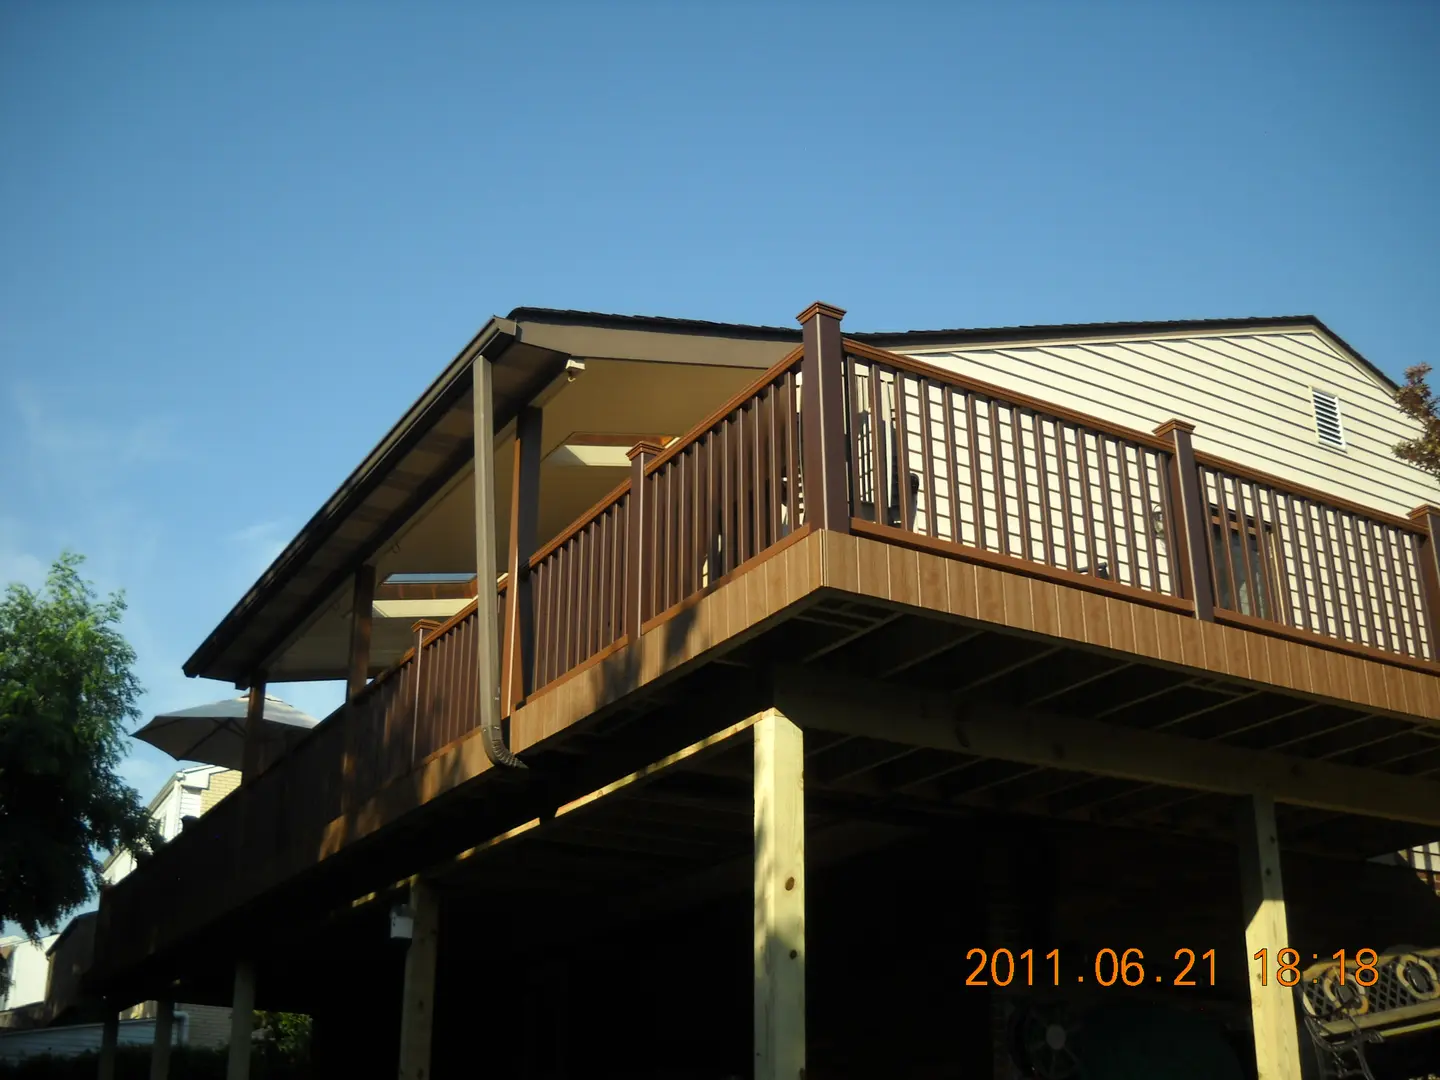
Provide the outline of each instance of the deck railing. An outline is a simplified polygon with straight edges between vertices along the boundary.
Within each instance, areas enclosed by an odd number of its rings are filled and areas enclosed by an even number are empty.
[[[500,640],[526,664],[530,696],[630,641],[780,545],[824,524],[1186,612],[1389,660],[1433,666],[1439,573],[1430,534],[1440,531],[1440,511],[1412,521],[1371,510],[1190,450],[1188,431],[1168,437],[1134,431],[899,356],[846,341],[844,350],[799,349],[669,447],[636,448],[630,478],[528,561],[530,611],[507,628],[504,579],[495,597]],[[331,844],[330,826],[478,727],[478,607],[474,603],[442,625],[417,626],[417,646],[242,789],[154,857],[172,871],[183,865],[185,888],[149,888],[154,875],[139,874],[108,892],[104,920],[181,931],[312,862]],[[112,962],[144,956],[145,942],[110,939]]]
[[[1160,439],[1128,431],[895,357],[851,354],[848,360],[848,452],[854,517],[968,549],[1035,563],[1060,571],[1169,596],[1177,596],[1179,583],[1166,537],[1172,535],[1168,448]]]
[[[1197,455],[1200,482],[1210,514],[1206,536],[1216,606],[1228,620],[1266,622],[1372,649],[1423,660],[1435,659],[1421,563],[1427,531],[1408,521],[1301,488],[1206,455]]]

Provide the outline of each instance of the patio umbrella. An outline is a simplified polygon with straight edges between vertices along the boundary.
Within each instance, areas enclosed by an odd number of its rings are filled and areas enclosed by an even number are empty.
[[[133,736],[145,741],[182,761],[190,761],[236,769],[241,768],[244,754],[244,731],[249,699],[246,695],[155,716]],[[266,695],[261,730],[262,742],[284,742],[295,738],[316,725],[319,721],[279,699]]]

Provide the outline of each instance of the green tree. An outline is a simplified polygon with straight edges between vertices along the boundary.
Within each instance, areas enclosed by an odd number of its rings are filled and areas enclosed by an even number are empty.
[[[1440,479],[1440,418],[1436,411],[1437,402],[1426,379],[1432,367],[1425,363],[1407,368],[1405,375],[1405,383],[1396,393],[1396,400],[1403,412],[1420,424],[1421,431],[1415,438],[1403,441],[1392,448],[1397,457],[1412,464]]]
[[[136,655],[117,628],[126,604],[119,593],[101,600],[79,571],[83,558],[66,552],[51,566],[45,586],[38,590],[11,583],[0,600],[0,918],[15,921],[30,937],[53,926],[91,898],[100,880],[99,852],[123,846],[142,855],[157,846],[159,833],[136,792],[115,775],[126,748],[126,723],[137,718],[140,688],[131,670]]]

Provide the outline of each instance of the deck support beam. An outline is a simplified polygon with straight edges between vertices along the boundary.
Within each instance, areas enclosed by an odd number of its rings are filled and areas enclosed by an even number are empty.
[[[251,1044],[253,1031],[256,983],[254,964],[247,960],[238,960],[235,965],[234,982],[231,1007],[231,1017],[226,1076],[227,1080],[249,1080],[250,1073]]]
[[[110,1003],[106,1001],[97,1071],[98,1080],[115,1080],[116,1070],[116,1058],[118,1043],[119,1014]]]
[[[1289,946],[1274,799],[1258,795],[1244,800],[1239,809],[1237,827],[1247,957],[1254,1047],[1259,1080],[1301,1080],[1301,1066],[1293,990],[1281,985],[1276,977],[1276,954]],[[1254,955],[1265,949],[1264,965]]]
[[[166,996],[157,1000],[157,1009],[150,1061],[149,1080],[168,1080],[173,1039],[173,1025],[175,1006],[173,998]]]
[[[799,727],[777,710],[769,709],[754,723],[754,1080],[804,1080],[806,1058],[805,1005],[805,887],[803,765],[803,733]]]
[[[1440,784],[1420,778],[1138,729],[993,702],[955,700],[894,684],[795,667],[780,667],[774,673],[776,705],[804,727],[870,737],[968,755],[1228,795],[1266,795],[1283,804],[1440,827]]]
[[[406,954],[400,1027],[399,1080],[427,1080],[430,1075],[439,930],[439,899],[433,887],[417,878],[410,886],[410,906],[412,914],[412,935]]]

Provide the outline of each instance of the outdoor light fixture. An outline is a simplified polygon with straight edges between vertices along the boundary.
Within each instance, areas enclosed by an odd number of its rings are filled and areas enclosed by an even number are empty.
[[[586,369],[584,361],[572,357],[566,360],[565,367],[565,374],[567,382],[573,382],[581,374],[583,374]]]
[[[397,940],[410,941],[413,935],[414,921],[413,909],[407,904],[399,904],[392,906],[390,911],[389,922],[390,928],[389,935],[391,940]]]

